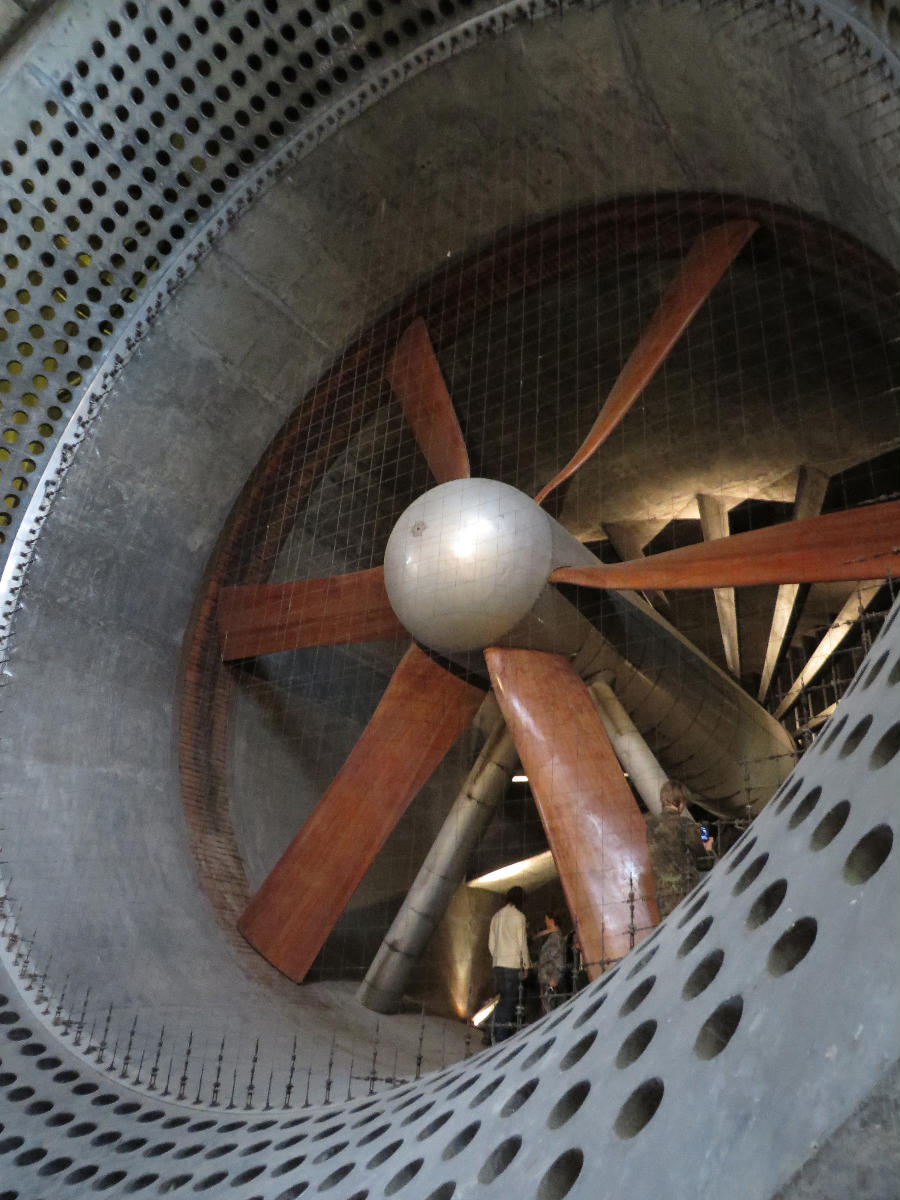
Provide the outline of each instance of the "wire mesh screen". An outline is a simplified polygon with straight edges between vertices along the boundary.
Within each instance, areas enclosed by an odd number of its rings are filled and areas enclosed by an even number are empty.
[[[38,32],[15,62],[10,144],[0,162],[4,275],[0,545],[16,544],[3,616],[11,616],[46,513],[52,514],[13,644],[5,755],[20,781],[4,798],[7,941],[42,1005],[108,1061],[109,1043],[172,1079],[227,1078],[219,1031],[277,992],[277,1028],[295,995],[237,934],[237,924],[370,725],[410,644],[376,603],[361,608],[379,636],[336,641],[344,599],[322,607],[333,629],[294,645],[297,611],[275,620],[279,646],[224,662],[219,618],[224,590],[377,572],[399,517],[436,479],[390,375],[403,336],[423,320],[474,475],[535,495],[578,449],[701,234],[744,221],[755,227],[632,406],[580,470],[551,492],[544,509],[604,564],[639,559],[807,516],[871,506],[898,496],[897,273],[896,88],[876,40],[797,5],[602,5],[557,12],[443,0],[434,10],[406,5],[190,4],[175,5],[70,6],[69,45]],[[724,849],[816,735],[878,629],[895,589],[881,580],[803,585],[790,597],[772,583],[726,592],[649,588],[636,599],[561,583],[560,621],[543,621],[585,678],[608,680],[663,773],[682,779]],[[308,979],[358,983],[368,971],[492,735],[487,706],[433,765],[318,949]],[[403,990],[409,1004],[464,1018],[491,990],[485,934],[497,893],[463,887]],[[460,881],[534,869],[548,842],[528,781],[497,787],[492,818],[457,871]],[[201,942],[235,987],[194,974],[196,940],[145,936],[149,906],[181,936],[191,924],[149,869],[156,847],[139,819],[146,809],[193,854],[168,860],[172,878],[201,878],[221,928]],[[178,586],[198,597],[175,715],[186,828],[159,801],[176,776],[169,728],[148,784],[143,746],[100,786],[115,734],[171,707],[175,668],[166,673],[187,619]],[[423,652],[436,670],[487,695],[490,677],[480,650]],[[569,934],[579,919],[557,880],[529,885],[532,931],[552,906]],[[393,719],[374,758],[408,762],[416,748],[408,721]],[[366,830],[382,803],[362,774],[352,823]],[[359,1075],[352,1047],[372,1041],[341,1014],[342,1070]],[[110,658],[121,641],[141,664],[117,693]],[[299,1057],[332,1085],[328,1038]],[[109,404],[88,457],[73,452],[107,396]],[[237,1031],[245,1085],[257,1040],[245,1022]],[[631,913],[628,888],[617,900],[637,940],[653,922]],[[415,1037],[403,1063],[378,1069],[398,1077],[416,1071]],[[621,771],[637,813],[648,806],[630,771]],[[589,963],[597,970],[620,952],[602,944]],[[103,925],[98,893],[124,915]],[[304,1010],[330,1020],[327,992]],[[279,1061],[294,1071],[289,1035]]]
[[[475,476],[503,481],[532,496],[574,454],[700,234],[730,222],[751,221],[755,231],[634,404],[590,461],[547,502],[560,522],[607,563],[643,556],[789,521],[809,480],[819,480],[818,512],[836,511],[897,497],[897,368],[890,351],[896,282],[891,271],[861,246],[818,221],[744,197],[659,193],[574,210],[477,240],[472,251],[422,277],[394,308],[365,329],[308,394],[238,508],[223,583],[290,581],[376,570],[402,511],[436,483],[396,391],[388,383],[398,345],[412,322],[423,318]],[[853,675],[853,658],[891,602],[889,583],[804,585],[773,656],[769,648],[780,589],[774,583],[734,590],[656,590],[642,598],[699,652],[786,720],[792,738],[764,741],[738,752],[739,776],[720,767],[722,743],[741,736],[739,719],[703,711],[715,703],[690,648],[605,593],[565,587],[566,599],[611,648],[603,661],[664,772],[685,779],[697,814],[712,823],[726,849],[808,743],[817,721]],[[237,697],[232,712],[232,814],[251,889],[257,887],[343,764],[382,696],[408,642],[315,645],[245,659],[228,669]],[[309,977],[362,977],[462,785],[481,738],[474,729],[457,743],[394,829],[318,957]],[[467,867],[469,876],[528,860],[548,847],[530,792],[512,786]],[[444,666],[488,688],[484,662],[471,655],[438,655]],[[484,912],[477,912],[457,954],[484,960]],[[404,753],[403,717],[388,730],[385,755]],[[409,991],[435,999],[432,960]],[[802,672],[829,631],[833,642],[819,669]],[[557,883],[555,893],[534,896],[533,905],[565,903]],[[362,786],[356,820],[365,825],[370,799]],[[690,739],[705,725],[707,740],[701,753]],[[296,618],[285,597],[284,626]],[[417,254],[416,242],[391,254]]]

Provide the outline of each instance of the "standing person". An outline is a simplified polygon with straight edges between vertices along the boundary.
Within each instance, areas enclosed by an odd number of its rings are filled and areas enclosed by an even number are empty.
[[[649,856],[655,884],[660,918],[666,917],[700,880],[698,863],[713,848],[713,838],[701,838],[701,829],[685,808],[687,790],[684,785],[668,779],[660,789],[661,812],[657,814],[649,813],[646,820]]]
[[[520,981],[524,979],[531,964],[527,944],[527,923],[523,912],[524,890],[516,885],[506,893],[506,903],[493,917],[490,926],[488,944],[492,958],[496,988],[499,993],[499,999],[493,1015],[493,1039],[495,1043],[506,1039],[514,1033]]]
[[[541,1007],[544,1014],[549,1013],[557,1003],[560,985],[563,981],[566,964],[566,948],[565,941],[554,913],[548,910],[544,915],[544,929],[536,935],[542,942],[537,968],[537,974],[540,990]]]

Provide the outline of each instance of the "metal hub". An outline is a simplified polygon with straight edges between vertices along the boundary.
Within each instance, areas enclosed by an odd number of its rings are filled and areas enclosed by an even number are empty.
[[[439,485],[418,498],[403,513],[390,535],[385,555],[385,584],[394,611],[413,637],[437,652],[450,653],[481,649],[507,634],[528,614],[547,581],[552,565],[552,533],[549,519],[534,501],[508,484],[486,479],[461,479]]]

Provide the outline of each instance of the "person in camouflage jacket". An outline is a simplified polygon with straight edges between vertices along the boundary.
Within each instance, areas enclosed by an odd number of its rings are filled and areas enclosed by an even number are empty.
[[[700,880],[698,863],[713,850],[713,839],[702,840],[700,827],[686,809],[687,790],[684,785],[668,779],[660,790],[661,811],[657,814],[649,813],[646,821],[648,847],[660,918],[666,917]]]

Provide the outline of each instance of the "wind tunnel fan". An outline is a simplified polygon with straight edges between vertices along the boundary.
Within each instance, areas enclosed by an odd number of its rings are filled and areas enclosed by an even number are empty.
[[[463,666],[483,663],[526,772],[587,961],[597,961],[627,947],[628,892],[637,894],[635,922],[655,923],[643,820],[566,640],[564,601],[552,584],[562,582],[603,589],[673,589],[884,578],[898,573],[900,502],[890,502],[782,524],[616,564],[603,564],[540,507],[550,494],[576,472],[615,430],[758,226],[754,221],[732,220],[704,232],[691,247],[576,453],[533,499],[504,483],[472,477],[463,436],[424,322],[417,318],[402,336],[385,373],[437,484],[403,512],[388,540],[384,566],[329,578],[226,588],[219,597],[218,619],[223,658],[228,661],[311,646],[413,637],[368,725],[324,795],[241,916],[238,929],[261,954],[292,979],[302,981],[368,867],[412,800],[475,714],[484,692],[428,656],[417,643]]]

